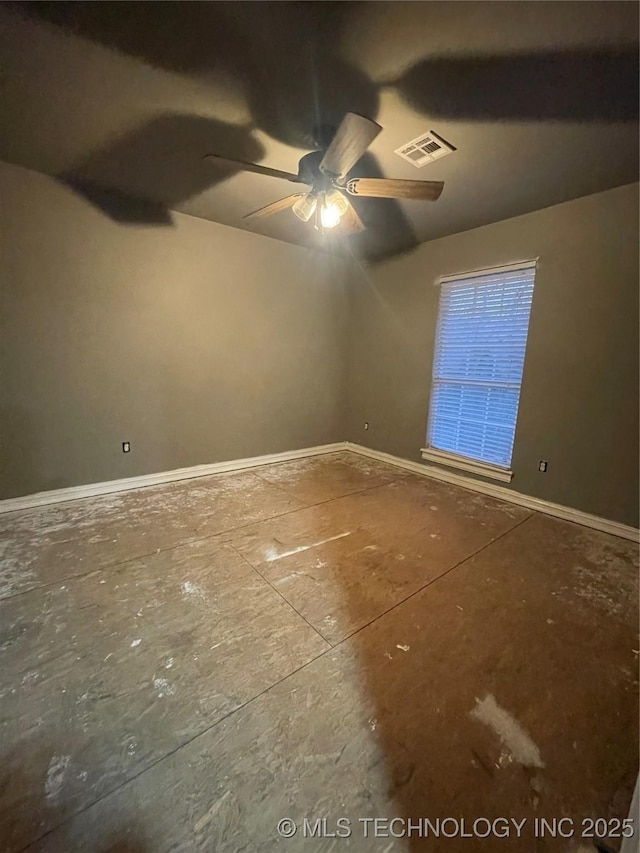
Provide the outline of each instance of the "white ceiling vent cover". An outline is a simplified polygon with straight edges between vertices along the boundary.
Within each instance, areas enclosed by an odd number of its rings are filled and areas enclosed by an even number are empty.
[[[415,166],[419,168],[456,150],[454,147],[431,130],[397,149],[395,153]]]

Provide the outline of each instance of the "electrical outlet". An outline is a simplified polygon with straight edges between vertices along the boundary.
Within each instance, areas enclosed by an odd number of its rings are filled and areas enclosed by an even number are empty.
[[[126,453],[130,452],[131,448],[130,442],[126,441],[122,443],[122,450],[125,454]]]
[[[538,468],[539,472],[547,473],[548,462],[544,460],[540,460],[539,463]]]
[[[369,428],[369,422],[364,422],[364,430],[368,430]]]

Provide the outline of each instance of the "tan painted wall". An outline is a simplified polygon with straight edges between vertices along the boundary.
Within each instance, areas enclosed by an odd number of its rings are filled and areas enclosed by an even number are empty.
[[[173,227],[119,225],[51,178],[12,166],[0,165],[1,222],[0,499],[38,491],[310,446],[342,439],[345,326],[344,263],[308,250],[176,213]],[[122,454],[121,441],[131,441],[132,453]]]
[[[414,253],[369,269],[354,285],[348,389],[348,439],[417,461],[425,439],[439,289],[432,283],[441,275],[539,257],[513,462],[512,489],[635,526],[638,522],[638,187],[637,183],[424,244]],[[538,460],[547,459],[550,467],[545,475],[536,471]],[[370,431],[363,431],[363,421],[370,421]]]
[[[424,443],[438,294],[432,282],[442,274],[540,256],[514,455],[513,489],[629,524],[638,523],[638,186],[627,186],[425,244],[410,255],[361,271],[329,256],[175,213],[171,227],[116,224],[54,179],[0,163],[0,324],[0,498],[348,439],[418,461]],[[537,473],[538,459],[549,461],[548,474]],[[121,453],[122,440],[132,441],[132,454]]]

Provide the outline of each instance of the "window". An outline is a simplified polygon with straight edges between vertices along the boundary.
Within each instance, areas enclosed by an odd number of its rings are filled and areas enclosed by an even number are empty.
[[[535,261],[488,270],[442,278],[433,369],[427,443],[422,457],[505,481],[511,481],[510,471],[535,275]]]

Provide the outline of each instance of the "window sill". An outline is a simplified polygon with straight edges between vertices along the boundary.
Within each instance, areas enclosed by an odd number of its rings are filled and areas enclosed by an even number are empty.
[[[507,483],[511,482],[513,475],[512,471],[500,467],[477,461],[433,448],[422,448],[421,455],[424,460],[459,469],[485,477]]]

